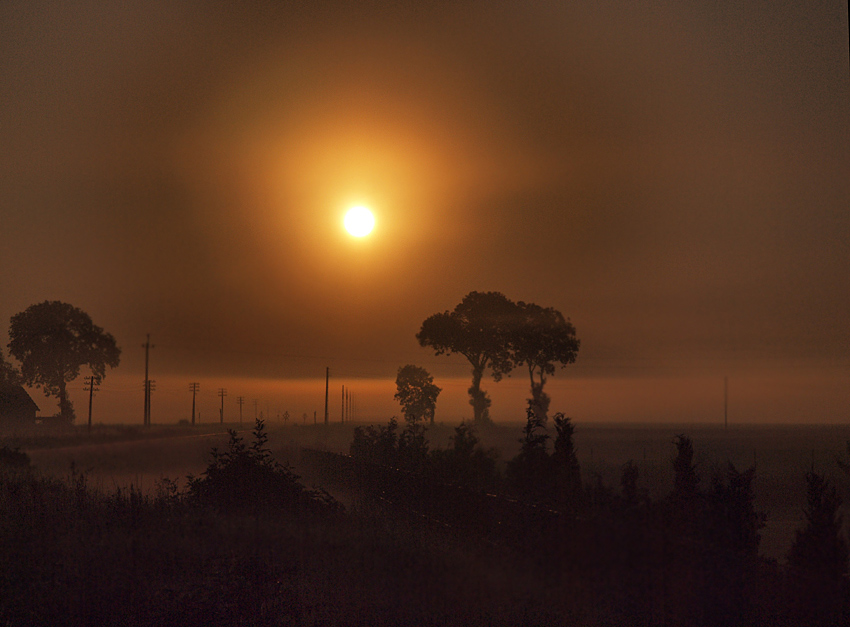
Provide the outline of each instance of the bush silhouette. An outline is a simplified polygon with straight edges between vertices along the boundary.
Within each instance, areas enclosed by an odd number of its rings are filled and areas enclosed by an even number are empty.
[[[210,463],[200,477],[188,477],[188,496],[190,500],[229,513],[251,513],[256,515],[261,511],[288,509],[297,510],[319,506],[334,509],[341,507],[323,490],[308,490],[301,484],[291,468],[276,461],[266,446],[268,439],[263,420],[258,419],[253,432],[254,442],[247,446],[234,430],[227,430],[231,438],[224,452],[213,447]]]
[[[846,625],[850,603],[850,586],[847,581],[848,567],[848,547],[841,534],[842,520],[840,513],[841,501],[836,490],[823,475],[810,471],[806,476],[807,486],[807,505],[804,511],[806,523],[803,529],[797,530],[794,542],[789,553],[789,593],[792,618],[800,625]]]

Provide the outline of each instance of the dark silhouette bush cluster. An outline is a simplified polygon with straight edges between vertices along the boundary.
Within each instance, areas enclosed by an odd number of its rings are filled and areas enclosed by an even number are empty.
[[[473,426],[466,423],[459,425],[451,439],[452,446],[447,449],[430,450],[426,436],[427,428],[419,422],[409,420],[399,434],[397,420],[393,417],[386,426],[355,427],[350,453],[355,460],[425,475],[434,481],[461,484],[468,487],[491,489],[498,483],[495,450],[484,450],[480,445]]]
[[[204,472],[198,477],[188,476],[187,498],[191,501],[226,512],[255,514],[261,511],[287,509],[299,511],[309,509],[338,510],[341,506],[324,491],[320,489],[309,490],[302,485],[290,466],[281,464],[273,458],[267,446],[268,437],[263,420],[258,419],[253,431],[254,441],[247,446],[234,430],[228,430],[230,438],[227,448],[222,451],[214,448],[211,453],[212,459]]]
[[[572,511],[580,500],[582,489],[581,470],[576,456],[573,438],[575,428],[570,418],[559,412],[552,418],[557,431],[552,454],[547,451],[547,443],[550,437],[545,431],[545,422],[529,402],[526,424],[523,430],[523,436],[520,440],[521,448],[519,454],[507,464],[507,477],[510,489],[516,494],[526,499],[541,502],[566,511]]]
[[[0,468],[15,468],[20,469],[30,467],[30,459],[28,455],[17,447],[11,448],[7,446],[0,447]]]
[[[806,474],[807,488],[807,502],[804,512],[806,523],[805,528],[797,530],[794,543],[789,554],[789,615],[799,625],[827,625],[850,624],[850,592],[848,584],[848,548],[842,534],[841,500],[835,488],[820,474],[810,472]]]
[[[754,625],[850,625],[847,546],[841,536],[840,499],[823,477],[810,472],[806,527],[798,532],[787,568],[760,556],[759,548],[766,515],[755,508],[755,467],[741,471],[731,464],[713,470],[705,487],[697,467],[693,442],[685,434],[674,438],[673,487],[668,497],[653,501],[641,487],[639,467],[631,460],[622,467],[619,495],[598,480],[583,485],[574,443],[574,424],[561,413],[554,417],[555,439],[551,454],[546,446],[551,438],[538,414],[529,407],[519,454],[508,462],[506,477],[492,483],[502,495],[475,494],[468,474],[478,441],[466,424],[456,430],[452,448],[429,454],[429,471],[439,466],[443,474],[418,473],[404,463],[395,424],[359,431],[352,446],[352,455],[405,470],[396,472],[349,467],[350,472],[366,473],[368,489],[397,504],[402,512],[408,509],[512,550],[535,565],[535,570],[576,596],[576,607],[596,614],[599,624]]]

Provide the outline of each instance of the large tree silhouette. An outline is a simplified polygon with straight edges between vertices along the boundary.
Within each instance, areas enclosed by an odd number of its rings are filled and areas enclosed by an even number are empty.
[[[81,365],[88,365],[93,375],[101,378],[105,377],[105,367],[116,367],[120,360],[120,351],[113,336],[94,324],[87,313],[69,304],[58,301],[46,301],[32,306],[12,317],[9,332],[10,341],[8,345],[10,352],[21,364],[20,374],[24,383],[41,387],[47,395],[56,395],[59,401],[60,415],[69,422],[74,420],[73,406],[67,395],[66,384],[78,377]]]
[[[498,381],[513,368],[510,348],[509,333],[516,315],[516,304],[499,292],[472,292],[466,295],[453,311],[447,311],[433,315],[425,320],[416,336],[421,346],[433,348],[437,355],[458,353],[466,357],[472,366],[472,385],[468,390],[476,424],[485,424],[490,422],[489,414],[490,398],[481,388],[481,381],[487,368],[491,369],[494,380]]]
[[[514,365],[525,364],[529,372],[532,396],[529,400],[529,407],[544,426],[548,418],[550,399],[544,390],[548,375],[554,374],[557,363],[562,367],[575,362],[581,341],[576,338],[574,325],[558,311],[552,307],[545,308],[533,303],[527,303],[520,301],[516,306],[514,322],[511,329],[511,357]]]
[[[442,389],[433,383],[433,377],[424,368],[409,364],[399,368],[396,380],[397,391],[394,397],[402,407],[405,419],[414,423],[422,419],[429,421],[433,426],[437,398]]]

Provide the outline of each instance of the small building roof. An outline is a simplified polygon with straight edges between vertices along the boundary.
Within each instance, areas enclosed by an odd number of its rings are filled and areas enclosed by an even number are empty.
[[[0,416],[5,414],[23,410],[40,411],[40,409],[27,392],[22,386],[8,383],[0,383]]]

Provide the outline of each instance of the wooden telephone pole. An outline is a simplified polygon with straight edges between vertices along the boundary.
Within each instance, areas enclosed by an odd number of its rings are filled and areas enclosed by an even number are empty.
[[[199,382],[193,382],[189,384],[192,392],[192,410],[191,423],[193,427],[195,425],[195,421],[196,413],[195,415],[196,399],[196,395],[199,391]]]
[[[224,424],[223,423],[224,398],[227,396],[227,390],[224,388],[218,388],[218,395],[221,400],[220,419],[220,423]]]
[[[146,343],[141,346],[145,349],[145,377],[144,388],[145,392],[144,407],[144,417],[143,422],[144,426],[150,426],[151,419],[150,395],[152,388],[152,383],[149,378],[149,350],[155,346],[150,343],[150,334],[147,334]]]
[[[242,423],[243,419],[243,409],[242,409],[245,402],[245,398],[242,396],[237,396],[236,401],[239,407],[239,422]]]
[[[94,386],[101,384],[101,378],[93,375],[83,378],[87,387],[84,387],[84,391],[89,391],[89,400],[88,423],[88,431],[91,432],[92,422],[92,415],[93,393],[100,389]]]

